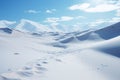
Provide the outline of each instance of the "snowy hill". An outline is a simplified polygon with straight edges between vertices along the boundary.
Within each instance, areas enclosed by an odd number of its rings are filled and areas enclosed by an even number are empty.
[[[120,23],[115,24],[98,30],[88,30],[80,32],[63,33],[57,32],[51,32],[48,28],[44,26],[40,27],[42,25],[26,20],[22,20],[20,24],[15,28],[18,30],[14,30],[7,28],[1,28],[0,31],[0,62],[0,80],[120,80],[120,68],[119,70],[120,64]],[[38,32],[29,33],[33,29],[37,31]],[[28,29],[26,28],[31,26],[31,30]],[[22,30],[26,30],[24,32],[20,31]],[[4,33],[10,33],[8,34],[2,34]]]

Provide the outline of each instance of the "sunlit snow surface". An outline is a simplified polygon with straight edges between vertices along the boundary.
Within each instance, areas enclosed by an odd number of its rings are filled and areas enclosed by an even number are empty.
[[[103,38],[98,34],[92,31],[90,31],[82,33],[71,33],[67,34],[61,33],[62,34],[50,33],[32,34],[28,33],[24,33],[19,31],[13,30],[14,31],[10,34],[5,32],[0,32],[0,80],[120,80],[120,36],[117,36],[106,40]]]

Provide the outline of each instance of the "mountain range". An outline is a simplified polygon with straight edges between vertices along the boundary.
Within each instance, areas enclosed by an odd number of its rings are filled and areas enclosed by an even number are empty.
[[[59,32],[53,31],[46,26],[44,25],[39,24],[35,22],[27,20],[21,20],[20,24],[13,28],[6,27],[0,28],[0,59],[0,80],[40,80],[38,79],[45,80],[120,80],[120,68],[119,70],[120,64],[120,22],[105,27],[100,29],[94,29],[96,30],[90,29],[82,31],[67,32],[69,33],[63,32]]]

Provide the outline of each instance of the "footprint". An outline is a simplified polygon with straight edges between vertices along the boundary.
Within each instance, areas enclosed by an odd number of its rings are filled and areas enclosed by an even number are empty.
[[[97,68],[97,70],[100,70],[100,68]]]
[[[36,70],[34,72],[38,74],[42,74],[46,72],[48,70],[46,68],[39,66],[34,68],[36,68]]]
[[[99,65],[101,66],[96,69],[102,71],[104,69],[108,67],[109,66],[105,64],[101,64]]]
[[[25,66],[24,68],[23,66],[23,70],[31,70],[33,68],[29,66]]]
[[[37,63],[36,66],[43,66],[39,63]]]
[[[28,77],[34,76],[33,75],[32,71],[20,71],[16,72],[21,76]]]
[[[109,66],[105,64],[101,64],[102,67],[107,67]]]
[[[19,55],[21,53],[14,53],[14,55]]]
[[[11,70],[13,69],[8,69],[9,72],[13,71]]]
[[[37,70],[43,71],[47,71],[47,69],[43,67],[36,67]]]
[[[49,63],[45,61],[41,62],[44,64],[48,64]]]
[[[12,78],[1,76],[0,75],[0,80],[22,80],[17,78]]]
[[[58,59],[54,59],[57,60],[55,61],[62,62],[62,60]]]

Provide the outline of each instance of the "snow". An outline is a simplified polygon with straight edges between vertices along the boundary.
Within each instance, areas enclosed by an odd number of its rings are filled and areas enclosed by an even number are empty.
[[[0,65],[2,65],[1,68],[0,73],[6,71],[10,68],[17,68],[22,66],[26,63],[33,60],[34,59],[40,58],[45,56],[47,54],[45,53],[50,53],[55,52],[61,50],[61,48],[57,48],[52,46],[48,46],[43,44],[45,42],[44,38],[42,41],[41,38],[29,36],[21,33],[19,32],[14,32],[19,34],[14,34],[10,35],[4,34],[0,37],[0,51],[1,55],[0,60]],[[49,37],[47,37],[48,40],[51,41],[51,38]],[[13,54],[15,53],[20,53],[17,55]],[[8,64],[9,63],[11,64]]]
[[[102,36],[101,31],[105,32],[106,29],[110,29],[110,27],[106,27],[108,28],[98,30],[94,31],[89,31],[91,30],[81,32],[69,33],[62,33],[48,32],[34,33],[34,34],[23,32],[16,30],[12,30],[12,33],[10,34],[1,31],[0,34],[0,63],[0,80],[120,80],[120,68],[119,70],[120,64],[120,54],[119,56],[120,50],[120,36],[117,34],[111,35],[114,33],[109,33],[110,38],[103,36],[105,37]],[[112,25],[112,30],[116,30],[116,26],[114,29],[114,25]],[[97,33],[100,31],[101,33]]]

